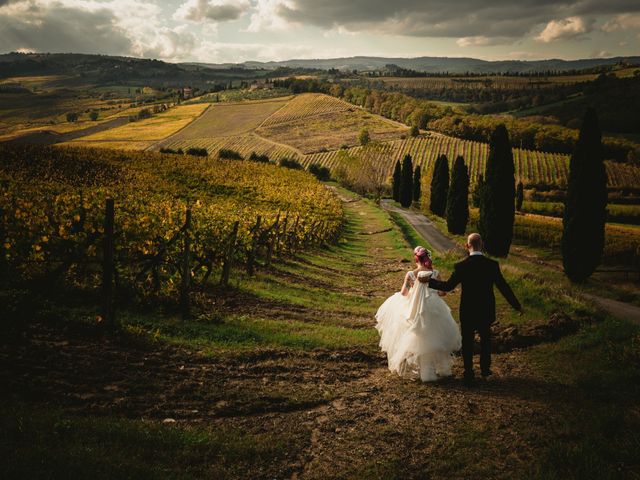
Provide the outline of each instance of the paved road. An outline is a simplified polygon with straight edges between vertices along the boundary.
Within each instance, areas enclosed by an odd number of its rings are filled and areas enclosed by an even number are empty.
[[[444,252],[453,249],[460,247],[448,237],[441,232],[434,223],[429,220],[425,215],[401,208],[397,207],[389,200],[382,200],[381,204],[384,209],[400,214],[409,223],[429,242],[433,249],[439,252]],[[582,296],[595,303],[601,308],[616,317],[640,325],[640,308],[635,305],[582,292]],[[521,255],[517,255],[521,258],[528,259],[528,257]]]
[[[460,249],[459,245],[442,233],[432,221],[428,219],[425,215],[401,208],[394,206],[391,200],[384,199],[380,202],[384,209],[401,215],[423,238],[427,240],[432,248],[438,252],[442,253],[454,249]]]

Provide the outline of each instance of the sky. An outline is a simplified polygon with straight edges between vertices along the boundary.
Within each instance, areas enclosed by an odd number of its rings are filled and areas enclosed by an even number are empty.
[[[413,57],[424,56],[472,57],[490,60],[561,58],[568,59],[640,55],[640,0],[275,0],[0,0],[0,51],[93,53],[153,58],[174,62],[198,61],[215,63],[357,56]]]

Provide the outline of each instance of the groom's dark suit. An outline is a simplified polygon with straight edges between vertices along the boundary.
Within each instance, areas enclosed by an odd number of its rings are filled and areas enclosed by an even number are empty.
[[[490,327],[496,318],[493,286],[495,285],[505,298],[516,310],[521,311],[521,306],[513,292],[502,275],[498,262],[481,255],[470,255],[468,258],[456,264],[453,273],[448,281],[429,280],[429,287],[443,291],[452,291],[458,284],[462,284],[462,291],[460,305],[460,318],[462,338],[462,352],[464,361],[465,377],[469,378],[473,377],[473,348],[475,332],[479,333],[481,341],[481,364],[482,374],[490,374],[491,354],[491,344]]]

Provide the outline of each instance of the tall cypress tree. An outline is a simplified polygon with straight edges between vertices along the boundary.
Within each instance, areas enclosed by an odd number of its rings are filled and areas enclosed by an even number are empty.
[[[577,142],[570,161],[567,197],[564,209],[562,246],[563,264],[566,275],[572,282],[583,282],[589,277],[600,263],[604,246],[607,197],[606,184],[607,180],[598,118],[594,109],[590,108],[585,115]]]
[[[469,207],[468,203],[469,189],[469,177],[467,167],[462,156],[458,156],[455,161],[452,172],[451,184],[448,193],[446,210],[447,228],[450,233],[464,235],[469,216]]]
[[[402,168],[402,177],[400,193],[400,202],[403,207],[410,207],[412,203],[413,197],[413,170],[412,159],[411,155],[407,154],[403,159]]]
[[[524,199],[524,195],[523,184],[520,180],[517,185],[516,192],[516,202],[515,207],[518,212],[521,212]]]
[[[511,245],[515,212],[515,171],[512,150],[507,130],[504,125],[497,125],[490,138],[490,149],[485,172],[485,185],[483,189],[480,208],[480,215],[478,225],[479,231],[483,238],[485,247],[488,253],[495,256],[507,256]]]
[[[417,165],[415,168],[413,176],[413,200],[417,202],[421,197],[421,168]]]
[[[484,175],[480,174],[474,188],[472,195],[472,203],[474,207],[479,208],[481,203],[482,193],[485,185],[484,180]]]
[[[394,201],[399,202],[400,200],[400,196],[402,176],[402,170],[400,160],[396,162],[392,179],[392,192]]]
[[[447,198],[449,186],[449,168],[447,156],[442,153],[437,159],[435,164],[431,187],[430,210],[435,214],[441,217],[445,215]]]

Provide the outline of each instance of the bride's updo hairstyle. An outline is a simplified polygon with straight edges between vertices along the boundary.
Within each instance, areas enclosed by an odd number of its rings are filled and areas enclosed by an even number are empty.
[[[419,246],[414,249],[414,255],[415,261],[424,267],[428,269],[432,269],[431,252],[423,247]]]

